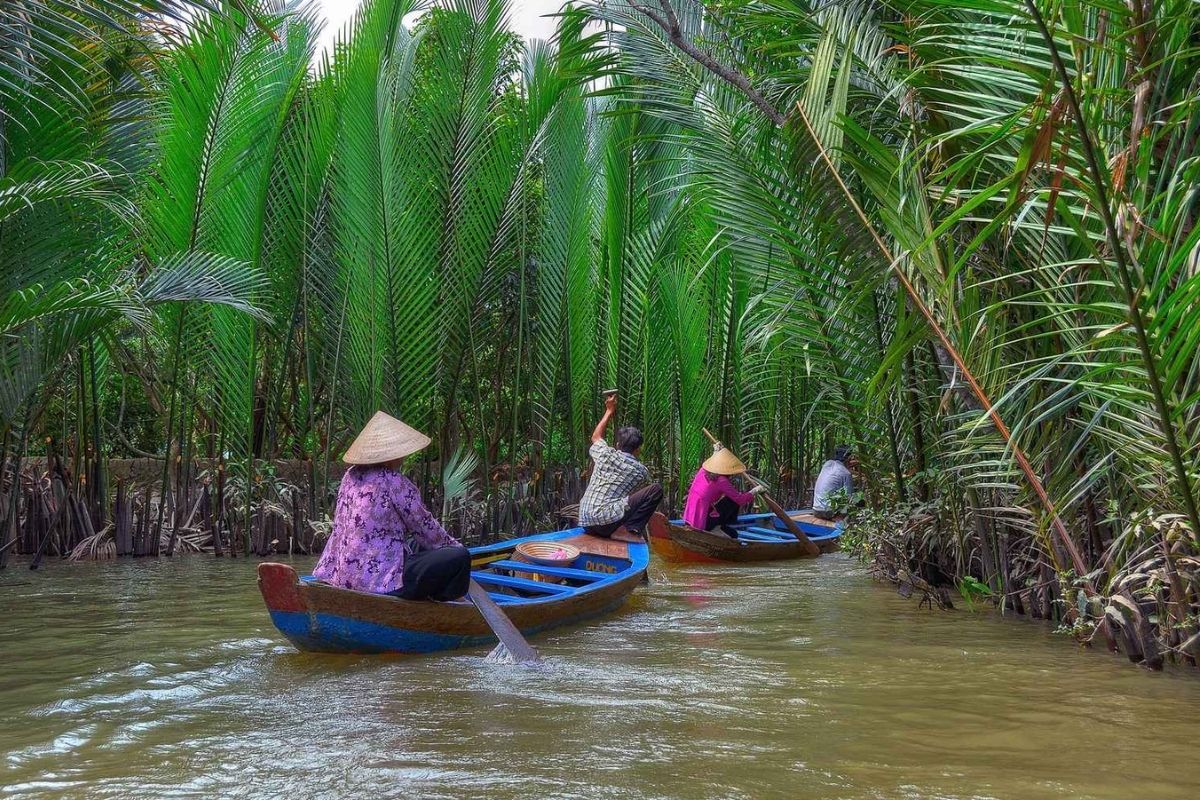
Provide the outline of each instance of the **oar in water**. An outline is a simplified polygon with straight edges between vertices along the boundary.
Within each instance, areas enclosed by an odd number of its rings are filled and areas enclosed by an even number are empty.
[[[770,497],[764,490],[759,495],[768,507],[805,548],[806,552],[810,555],[815,556],[820,554],[820,548],[809,539],[783,507]],[[756,485],[765,487],[764,483],[746,472],[746,478]]]
[[[469,585],[468,596],[497,637],[511,659],[517,663],[536,663],[541,660],[537,651],[524,637],[510,619],[475,580],[471,579]]]
[[[820,554],[820,548],[808,538],[782,506],[781,506],[767,494],[765,483],[746,472],[745,476],[750,482],[764,489],[759,495],[771,512],[775,514],[789,532],[791,532],[804,547],[808,555],[815,556]],[[722,443],[713,436],[705,427],[701,429],[715,447],[725,447]]]

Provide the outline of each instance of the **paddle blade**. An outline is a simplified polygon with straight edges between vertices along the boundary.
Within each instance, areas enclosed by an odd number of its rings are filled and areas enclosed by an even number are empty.
[[[533,648],[507,616],[476,581],[472,579],[469,585],[468,596],[500,641],[500,646],[506,649],[511,662],[520,663],[538,663],[541,659],[535,648]]]
[[[485,659],[488,663],[496,664],[509,665],[518,663],[511,653],[503,643],[499,643],[488,655]]]

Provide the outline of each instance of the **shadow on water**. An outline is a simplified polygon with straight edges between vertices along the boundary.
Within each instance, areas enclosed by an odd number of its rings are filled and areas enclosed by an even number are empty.
[[[1147,674],[1103,653],[1081,653],[1047,627],[988,614],[926,612],[870,581],[856,564],[838,555],[814,561],[745,569],[652,567],[652,581],[621,612],[590,626],[555,632],[533,640],[546,662],[535,668],[492,663],[486,648],[435,657],[333,657],[296,653],[271,627],[255,589],[252,561],[218,562],[208,558],[67,565],[0,573],[0,604],[7,622],[0,639],[0,797],[291,797],[1000,798],[1193,798],[1200,774],[1193,751],[1200,682],[1179,673]]]

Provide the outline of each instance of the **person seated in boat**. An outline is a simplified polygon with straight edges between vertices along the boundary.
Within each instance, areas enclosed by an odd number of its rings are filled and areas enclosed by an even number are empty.
[[[431,439],[382,411],[375,413],[342,458],[350,466],[340,482],[332,533],[312,575],[330,585],[365,592],[387,594],[410,600],[452,601],[467,594],[471,568],[469,551],[448,534],[424,504],[414,483],[399,470],[404,458],[429,446]]]
[[[728,448],[716,446],[713,453],[702,465],[694,477],[688,493],[683,518],[685,523],[695,529],[709,531],[719,528],[728,535],[736,537],[736,531],[730,527],[737,519],[741,507],[750,503],[762,491],[762,487],[757,486],[748,491],[739,491],[731,480],[731,476],[746,474],[746,466]]]
[[[823,464],[814,488],[813,514],[823,520],[834,520],[840,515],[832,508],[831,497],[834,493],[844,489],[847,496],[853,494],[853,480],[848,465],[851,455],[851,447],[839,444],[835,449],[833,456]]]
[[[589,452],[594,462],[593,470],[579,506],[579,522],[588,534],[623,541],[643,542],[642,531],[663,498],[663,492],[658,484],[650,483],[648,470],[637,458],[644,437],[636,427],[628,426],[618,429],[614,447],[605,440],[605,432],[616,411],[617,397],[614,392],[605,398],[605,412],[593,432]]]

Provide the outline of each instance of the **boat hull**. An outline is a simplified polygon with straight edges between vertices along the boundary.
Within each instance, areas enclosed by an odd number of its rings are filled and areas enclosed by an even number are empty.
[[[410,600],[338,588],[309,579],[301,579],[290,565],[266,562],[258,566],[260,589],[275,627],[300,651],[329,653],[392,653],[415,654],[494,644],[497,639],[477,609],[467,599],[446,603]],[[492,595],[517,628],[527,635],[586,620],[616,610],[644,579],[648,555],[646,545],[628,545],[580,536],[578,531],[558,532],[583,551],[573,566],[603,575],[582,586],[560,589],[548,597],[505,595]],[[495,579],[523,584],[532,573],[510,569],[498,570],[493,565],[508,560],[520,539],[473,550],[473,575],[478,579]],[[533,564],[523,570],[538,570]],[[624,549],[625,557],[613,550]]]
[[[806,546],[781,530],[782,524],[772,519],[772,515],[743,515],[733,527],[745,532],[734,538],[721,531],[700,531],[677,521],[667,521],[663,515],[657,513],[649,525],[651,551],[658,557],[674,563],[748,563],[813,557]],[[839,550],[840,524],[817,519],[804,511],[788,512],[792,519],[819,549],[818,555]],[[767,535],[763,526],[769,524],[773,535]],[[755,530],[765,531],[761,534],[751,533]],[[763,541],[773,537],[777,540]]]

